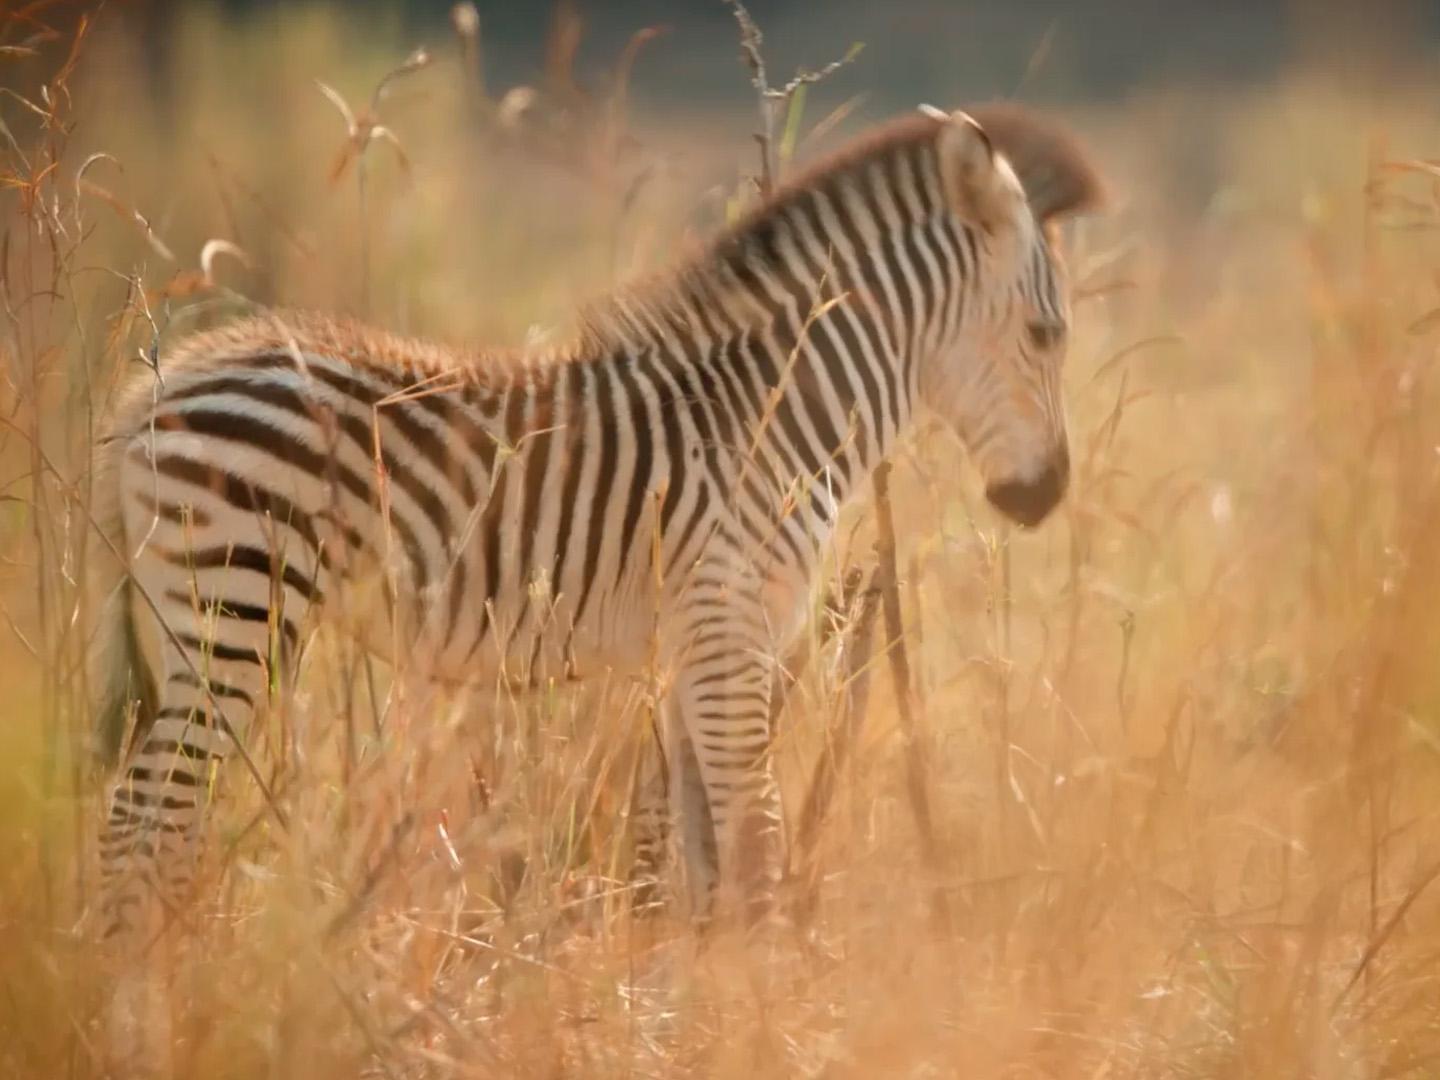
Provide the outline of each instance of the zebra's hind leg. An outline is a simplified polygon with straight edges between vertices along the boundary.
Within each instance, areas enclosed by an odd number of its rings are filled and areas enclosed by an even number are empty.
[[[112,946],[106,952],[116,976],[106,1011],[106,1051],[117,1075],[165,1075],[172,1048],[169,978],[178,941],[164,930],[173,921],[182,921],[196,873],[200,826],[218,765],[246,730],[265,693],[265,623],[235,618],[216,614],[209,624],[172,610],[168,635],[151,615],[150,628],[162,644],[153,651],[157,706],[147,730],[137,732],[136,745],[112,791],[109,814],[101,839],[103,933]]]
[[[264,640],[245,641],[265,631],[263,622],[256,629],[209,641],[182,631],[164,645],[157,712],[138,742],[111,794],[109,815],[100,847],[105,888],[105,936],[109,937],[159,930],[167,908],[183,901],[192,884],[197,862],[196,839],[219,764],[249,728],[254,712],[265,696]]]

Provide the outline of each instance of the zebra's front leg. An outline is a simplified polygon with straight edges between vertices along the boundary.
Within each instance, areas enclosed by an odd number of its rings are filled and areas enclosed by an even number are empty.
[[[728,634],[688,660],[671,691],[672,727],[681,738],[671,738],[671,744],[691,755],[688,767],[682,754],[672,753],[672,803],[683,829],[685,855],[696,912],[704,920],[729,910],[738,910],[751,923],[774,908],[783,866],[783,827],[778,787],[773,768],[769,711],[772,665],[761,642]]]
[[[673,855],[678,847],[692,897],[704,900],[693,905],[698,916],[707,905],[716,882],[715,839],[705,793],[690,737],[671,699],[662,710],[664,733],[644,743],[632,810],[633,861],[629,878],[635,912],[642,914],[658,913],[670,899],[666,872],[676,865]]]

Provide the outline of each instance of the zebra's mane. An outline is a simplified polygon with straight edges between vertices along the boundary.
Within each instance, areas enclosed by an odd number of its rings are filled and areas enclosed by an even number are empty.
[[[877,162],[934,142],[947,119],[928,110],[895,119],[864,134],[795,174],[767,199],[673,267],[620,288],[581,310],[579,352],[624,340],[637,315],[663,325],[670,313],[697,292],[719,301],[728,292],[723,269],[752,249],[747,240],[784,226],[791,211],[808,192],[837,183]],[[995,102],[968,110],[1016,172],[1038,221],[1047,222],[1054,218],[1095,209],[1104,199],[1103,184],[1083,149],[1061,126],[1014,103]]]
[[[790,178],[769,198],[675,264],[617,288],[579,309],[576,331],[560,344],[520,349],[459,347],[393,333],[348,317],[303,310],[266,310],[187,337],[162,361],[167,372],[262,352],[293,355],[299,364],[306,353],[338,356],[357,366],[402,373],[418,383],[449,373],[474,385],[504,385],[517,370],[524,370],[531,380],[546,381],[564,364],[598,355],[635,336],[636,325],[664,325],[686,297],[698,291],[719,303],[728,288],[719,270],[743,255],[748,238],[781,221],[803,193],[872,161],[935,136],[941,122],[918,113],[877,128]]]
[[[719,301],[729,289],[723,271],[747,250],[747,241],[784,223],[797,202],[813,189],[832,183],[888,156],[934,140],[943,122],[918,112],[896,119],[864,134],[788,177],[771,196],[748,210],[738,221],[712,236],[669,267],[621,286],[581,308],[576,353],[587,354],[632,334],[636,315],[664,325],[669,314],[698,292]]]

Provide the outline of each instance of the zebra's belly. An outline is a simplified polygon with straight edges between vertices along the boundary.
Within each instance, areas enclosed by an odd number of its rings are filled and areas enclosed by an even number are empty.
[[[686,606],[686,590],[657,594],[649,561],[637,553],[629,569],[617,574],[615,587],[594,589],[581,611],[582,587],[551,597],[544,587],[502,593],[480,606],[471,596],[464,605],[461,623],[446,627],[423,652],[436,657],[435,673],[448,681],[467,682],[501,680],[512,686],[534,686],[602,677],[651,675],[667,679],[675,665],[684,663],[688,644],[683,635],[684,620],[675,617]],[[736,590],[740,619],[752,627],[758,619],[767,629],[764,647],[777,660],[791,644],[803,624],[812,585],[809,567],[752,567],[741,577],[761,579],[758,594],[748,587]],[[759,608],[751,609],[739,597],[752,596]]]
[[[419,638],[423,655],[433,658],[434,675],[450,682],[487,682],[502,680],[511,685],[532,685],[588,679],[609,674],[629,674],[643,671],[659,654],[655,634],[654,597],[640,573],[624,573],[618,588],[593,589],[580,611],[580,589],[552,596],[543,582],[487,596],[480,589],[454,604],[455,618],[431,618]]]

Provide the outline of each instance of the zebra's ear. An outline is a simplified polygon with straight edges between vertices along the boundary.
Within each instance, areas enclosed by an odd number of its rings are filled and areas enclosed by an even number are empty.
[[[1012,103],[992,103],[974,108],[970,114],[985,131],[994,147],[1010,164],[1024,189],[1035,218],[1043,224],[1062,217],[1099,210],[1106,201],[1105,186],[1089,157],[1070,133],[1057,123]]]
[[[1003,162],[987,132],[969,114],[956,112],[947,116],[938,136],[937,147],[942,181],[953,210],[961,219],[989,231],[1013,221],[1017,206],[1024,196],[1011,169]]]

